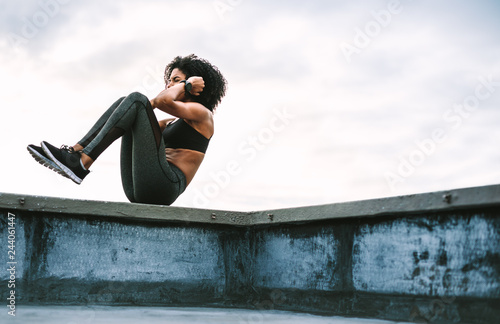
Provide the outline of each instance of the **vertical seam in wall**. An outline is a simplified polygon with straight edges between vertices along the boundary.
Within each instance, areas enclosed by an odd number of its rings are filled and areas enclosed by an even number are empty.
[[[354,291],[353,278],[353,266],[352,262],[353,258],[352,254],[353,252],[354,237],[356,226],[357,225],[350,222],[342,224],[339,228],[341,233],[339,238],[340,240],[340,249],[341,279],[342,284],[341,291],[350,293]]]
[[[225,286],[223,290],[224,299],[234,302],[234,298],[243,299],[252,293],[254,268],[253,270],[253,258],[255,253],[253,251],[253,229],[247,228],[242,229],[238,228],[237,229],[225,232],[221,237],[221,243],[223,252],[224,272],[225,279],[224,282]],[[240,272],[239,262],[244,270]]]
[[[26,247],[25,264],[26,264],[24,276],[25,280],[24,280],[26,287],[35,287],[37,279],[41,278],[45,274],[47,265],[47,235],[48,237],[47,223],[44,219],[30,216],[32,217],[23,217],[25,233]],[[32,289],[26,289],[25,293],[27,298],[31,299],[36,297],[29,294],[32,292],[36,294]]]
[[[255,284],[255,270],[256,248],[256,229],[252,226],[251,226],[245,230],[248,238],[249,264],[250,271],[249,272],[248,280],[248,284],[251,289],[249,292],[252,295],[256,293]]]

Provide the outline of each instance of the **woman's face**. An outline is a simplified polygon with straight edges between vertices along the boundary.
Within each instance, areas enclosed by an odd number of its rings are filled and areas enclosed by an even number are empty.
[[[174,68],[170,76],[169,80],[167,80],[166,88],[169,88],[176,85],[181,81],[186,79],[186,75],[180,70],[178,68]]]

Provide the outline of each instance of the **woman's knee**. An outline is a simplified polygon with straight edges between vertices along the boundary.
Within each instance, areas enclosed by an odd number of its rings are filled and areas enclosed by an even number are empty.
[[[143,94],[139,92],[133,92],[127,96],[127,100],[128,99],[134,102],[139,102],[144,104],[145,105],[149,104],[150,102],[148,98]]]

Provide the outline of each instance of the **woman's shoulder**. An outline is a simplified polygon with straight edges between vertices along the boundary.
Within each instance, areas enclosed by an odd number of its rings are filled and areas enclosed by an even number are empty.
[[[212,112],[208,111],[209,113],[205,119],[201,120],[192,120],[184,119],[185,122],[201,134],[207,138],[211,138],[214,132],[214,121]]]

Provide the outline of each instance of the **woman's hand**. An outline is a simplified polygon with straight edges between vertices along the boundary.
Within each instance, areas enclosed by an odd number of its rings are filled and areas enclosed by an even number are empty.
[[[168,123],[176,119],[174,118],[168,118],[166,119],[160,120],[158,123],[162,132],[163,132],[163,131],[166,127]]]
[[[211,116],[211,111],[201,104],[184,98],[184,84],[180,82],[169,87],[162,91],[154,98],[150,100],[151,105],[153,108],[157,108],[175,117],[197,122],[205,120]],[[194,96],[199,96],[202,91],[203,91],[205,83],[202,77],[191,77],[188,79],[192,86],[190,93]],[[160,128],[164,125],[159,124]]]
[[[202,77],[194,76],[192,77],[191,77],[186,81],[188,81],[192,84],[192,88],[190,92],[190,94],[198,97],[203,90],[205,86],[205,83]]]

